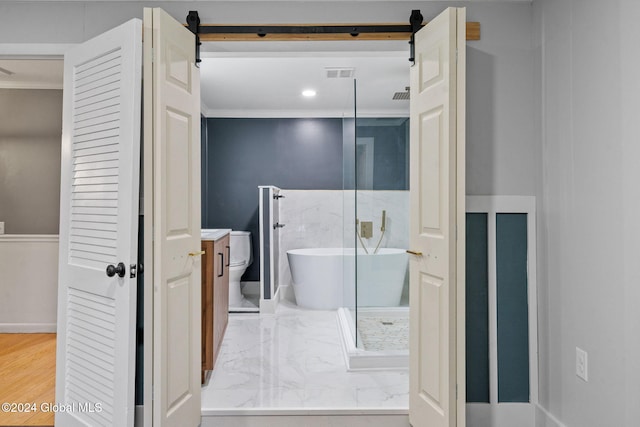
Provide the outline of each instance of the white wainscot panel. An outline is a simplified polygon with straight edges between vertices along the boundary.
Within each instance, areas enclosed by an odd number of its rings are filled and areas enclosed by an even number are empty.
[[[58,235],[1,235],[0,240],[0,306],[0,332],[26,332],[30,333],[41,332],[55,332],[56,328],[58,273]]]

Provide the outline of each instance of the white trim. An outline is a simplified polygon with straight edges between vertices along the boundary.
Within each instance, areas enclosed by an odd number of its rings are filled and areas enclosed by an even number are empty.
[[[529,386],[530,402],[538,405],[538,345],[537,312],[536,237],[536,202],[534,196],[466,196],[466,213],[487,213],[488,217],[489,295],[490,379],[490,403],[498,404],[497,393],[497,313],[495,304],[496,298],[495,248],[495,219],[497,213],[527,213],[527,242],[528,298],[529,354]]]
[[[202,417],[201,427],[217,427],[221,426],[234,427],[262,427],[287,426],[324,427],[328,426],[339,427],[347,427],[367,425],[369,427],[404,427],[409,426],[408,416],[405,411],[401,414],[392,414],[386,413],[382,414],[363,411],[356,414],[347,413],[336,415],[337,410],[323,411],[307,410],[288,415],[280,414],[252,414],[240,416],[206,415]]]
[[[15,242],[42,243],[40,242],[49,243],[55,243],[59,242],[59,236],[54,234],[49,235],[43,234],[44,235],[28,234],[4,234],[0,236],[0,243],[7,242]]]
[[[267,110],[259,110],[245,109],[237,110],[208,108],[201,113],[207,118],[339,118],[341,119],[347,117],[352,118],[352,111],[336,110],[275,110],[271,109]],[[358,111],[358,117],[362,118],[371,117],[408,117],[408,111],[390,110],[382,110],[368,111],[364,111]],[[203,103],[202,108],[206,107]]]
[[[47,43],[0,43],[0,59],[62,59],[65,52],[77,44]]]
[[[543,427],[568,427],[560,421],[552,414],[538,403],[535,406],[536,426]]]
[[[529,403],[502,403],[498,404],[476,403],[466,403],[467,425],[475,427],[511,427],[515,426],[522,427],[535,427],[535,406]]]
[[[263,193],[265,186],[258,186],[259,212],[259,237],[258,235],[259,242],[260,264],[260,271],[259,275],[260,279],[259,283],[260,301],[260,308],[262,308],[264,299],[264,277],[265,273],[264,256],[263,234],[264,232],[264,212]]]
[[[476,213],[498,212],[503,213],[507,212],[512,213],[520,213],[535,214],[535,196],[487,196],[466,196],[467,209],[466,210],[467,213],[478,212]]]
[[[0,82],[0,89],[18,89],[41,90],[62,90],[63,88],[62,83],[50,83],[28,82],[24,82],[18,81],[12,82],[6,81],[4,82]]]
[[[135,405],[134,420],[134,426],[141,427],[144,425],[144,405]]]
[[[397,370],[407,370],[409,367],[409,350],[367,351],[356,347],[353,340],[354,326],[355,323],[349,310],[345,307],[342,307],[337,310],[337,319],[339,331],[345,363],[348,371]],[[373,314],[377,312],[399,316],[409,316],[409,307],[373,307],[369,308],[358,308],[358,312],[363,311]]]
[[[367,58],[404,58],[407,54],[405,49],[399,50],[372,50],[366,51],[362,50],[358,51],[299,51],[295,50],[277,51],[205,51],[201,52],[201,59],[232,58],[300,58],[308,57],[315,58],[322,57],[337,58],[341,57],[348,58],[360,57]]]
[[[277,307],[279,304],[281,297],[280,287],[279,286],[275,293],[271,299],[267,299],[261,298],[260,301],[260,305],[259,310],[261,314],[275,314]]]
[[[56,333],[57,323],[0,323],[0,333]]]
[[[275,232],[274,209],[274,200],[275,190],[281,191],[280,189],[274,186],[268,187],[269,213],[269,218],[271,222],[268,226],[269,240],[270,244],[269,249],[269,259],[270,267],[269,271],[270,275],[270,289],[269,287],[270,294],[269,299],[274,302],[273,310],[274,314],[278,301],[277,288],[275,280],[275,270],[276,266],[275,263],[274,238],[276,234]],[[277,236],[279,239],[279,232]]]
[[[281,299],[282,292],[280,292],[280,286],[276,286],[275,279],[275,269],[280,267],[274,262],[274,252],[273,245],[275,233],[273,227],[264,224],[264,212],[265,207],[263,201],[265,191],[268,191],[268,198],[269,202],[268,207],[270,213],[269,218],[273,222],[273,197],[275,192],[281,191],[280,188],[270,185],[259,185],[259,223],[260,237],[259,235],[260,247],[260,312],[266,314],[274,314]],[[269,299],[265,298],[264,291],[265,266],[264,261],[264,243],[263,238],[265,231],[265,226],[268,226],[269,239],[270,243],[269,251],[270,255],[270,292],[271,294]]]
[[[247,407],[243,407],[216,409],[202,409],[202,418],[208,417],[229,416],[242,416],[243,418],[247,416],[313,416],[324,415],[328,416],[337,415],[354,415],[358,416],[367,415],[404,415],[408,413],[408,407],[346,407],[345,408],[311,407],[306,408],[296,407],[260,408]],[[280,426],[277,422],[268,426]],[[223,422],[215,426],[226,425]],[[301,426],[306,426],[306,424],[298,424]]]
[[[489,379],[490,403],[498,403],[498,377],[497,322],[497,276],[496,253],[496,213],[491,211],[487,213],[488,264],[488,309],[489,360]],[[467,212],[469,212],[469,206],[467,206]]]

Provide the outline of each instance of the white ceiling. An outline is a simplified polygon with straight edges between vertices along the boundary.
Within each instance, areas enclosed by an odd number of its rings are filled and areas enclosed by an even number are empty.
[[[403,51],[351,51],[329,52],[321,50],[332,48],[331,43],[323,45],[314,42],[314,52],[304,51],[305,45],[298,43],[285,48],[267,43],[260,43],[261,52],[242,51],[251,48],[255,49],[255,44],[223,44],[234,52],[202,52],[203,60],[201,64],[201,77],[203,114],[208,117],[332,117],[353,116],[354,106],[354,79],[330,79],[326,77],[325,67],[354,67],[357,87],[357,107],[359,116],[407,116],[409,101],[392,101],[393,93],[404,91],[409,84],[409,72],[408,51],[402,42]],[[0,72],[0,88],[45,89],[61,89],[63,78],[63,60],[0,60],[0,67],[14,73],[10,75]],[[317,97],[306,98],[301,95],[303,89],[316,89]],[[210,50],[218,47],[205,44]]]
[[[63,60],[0,60],[0,88],[31,89],[62,89],[63,75]],[[2,70],[6,70],[14,74],[8,75]]]
[[[329,79],[326,75],[326,67],[340,67],[355,68],[354,77],[356,81],[358,116],[404,116],[408,115],[409,101],[391,100],[394,92],[403,92],[409,84],[409,69],[408,52],[327,52],[267,53],[263,52],[259,54],[235,54],[228,56],[220,54],[206,54],[201,64],[201,90],[204,113],[207,117],[334,117],[353,116],[354,106],[354,78]],[[313,98],[304,98],[301,93],[306,89],[314,89],[318,94]]]

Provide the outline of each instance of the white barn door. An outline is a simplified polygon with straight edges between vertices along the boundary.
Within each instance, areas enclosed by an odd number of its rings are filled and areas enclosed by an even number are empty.
[[[448,8],[415,35],[415,64],[411,70],[410,124],[411,194],[411,229],[410,243],[412,254],[410,264],[410,421],[413,427],[464,427],[465,378],[464,373],[464,344],[465,168],[464,104],[465,76],[465,10],[461,8]]]
[[[55,424],[61,426],[133,426],[134,405],[136,278],[132,276],[131,266],[137,264],[141,86],[141,20],[132,20],[70,50],[64,57],[64,78],[59,273],[56,380],[56,402],[66,410],[55,413]]]
[[[153,296],[153,426],[194,427],[200,425],[201,403],[201,269],[200,116],[200,89],[199,70],[195,65],[195,36],[160,8],[144,10],[145,46],[144,62],[145,132],[145,255],[151,261],[152,271],[146,268],[147,280],[153,283]]]

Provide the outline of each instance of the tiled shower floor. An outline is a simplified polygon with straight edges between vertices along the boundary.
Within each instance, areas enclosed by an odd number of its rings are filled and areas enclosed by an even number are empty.
[[[364,314],[359,312],[357,323],[359,335],[362,341],[362,345],[365,350],[372,351],[399,350],[409,350],[409,320],[408,315],[404,316],[367,316],[366,311]]]
[[[283,301],[274,315],[242,314],[230,314],[228,327],[215,368],[208,382],[202,389],[202,416],[211,415],[309,413],[315,411],[323,411],[329,413],[406,413],[408,408],[408,372],[404,370],[358,372],[347,372],[341,345],[335,311],[316,311],[300,309]]]

